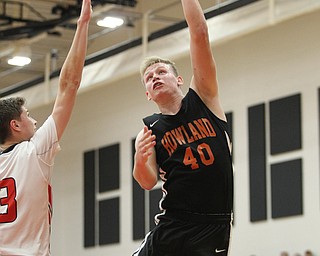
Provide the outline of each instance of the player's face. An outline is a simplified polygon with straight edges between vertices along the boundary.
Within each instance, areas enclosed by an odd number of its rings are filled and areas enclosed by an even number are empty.
[[[143,77],[146,88],[146,92],[148,99],[152,99],[156,101],[158,96],[164,93],[173,93],[177,91],[175,90],[180,90],[179,85],[182,85],[182,79],[180,76],[176,77],[170,65],[163,63],[155,63],[146,69]]]
[[[27,109],[23,106],[22,108],[22,112],[20,116],[20,120],[16,123],[18,123],[20,127],[19,127],[24,140],[30,140],[31,138],[34,134],[36,130],[36,127],[37,121],[31,117]]]

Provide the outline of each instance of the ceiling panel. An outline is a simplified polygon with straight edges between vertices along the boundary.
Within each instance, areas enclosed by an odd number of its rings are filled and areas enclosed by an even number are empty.
[[[44,76],[46,67],[52,72],[60,69],[68,51],[74,34],[77,19],[82,0],[0,0],[0,94],[20,84]],[[121,43],[138,38],[142,37],[143,15],[149,12],[148,25],[148,31],[151,33],[184,20],[181,8],[180,0],[143,0],[123,1],[92,0],[93,8],[93,14],[89,29],[88,55],[92,55],[102,51],[106,51],[109,47],[115,47]],[[122,16],[126,19],[126,24],[118,29],[109,29],[98,27],[96,21],[108,14],[116,14]],[[7,64],[7,59],[18,51],[24,51],[30,54],[32,61],[28,66],[22,67],[14,67]],[[227,1],[200,0],[203,9],[206,9],[221,5]],[[122,3],[122,5],[114,3]]]

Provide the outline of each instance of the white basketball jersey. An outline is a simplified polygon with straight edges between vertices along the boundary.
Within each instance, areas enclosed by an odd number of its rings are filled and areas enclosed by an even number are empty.
[[[54,158],[58,150],[60,149],[57,137],[55,124],[51,115],[40,128],[36,132],[30,141],[25,141],[16,145],[11,151],[0,155],[0,255],[50,255],[50,229],[52,208],[51,191],[51,178]]]

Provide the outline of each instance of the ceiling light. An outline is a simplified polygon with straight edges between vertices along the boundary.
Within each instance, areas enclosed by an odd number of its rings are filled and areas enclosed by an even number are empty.
[[[110,28],[115,28],[120,26],[124,24],[124,20],[121,18],[114,17],[108,16],[101,20],[97,21],[97,25],[100,26]]]
[[[8,60],[8,64],[10,65],[19,66],[23,66],[27,65],[31,63],[31,59],[28,57],[18,56],[14,56],[14,57]]]

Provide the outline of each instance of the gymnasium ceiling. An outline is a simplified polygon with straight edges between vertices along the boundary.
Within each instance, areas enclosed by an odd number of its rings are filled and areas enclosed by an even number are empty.
[[[47,76],[57,77],[68,52],[75,32],[77,17],[79,16],[82,0],[0,0],[0,98],[30,86],[42,83]],[[167,28],[171,31],[179,30],[184,20],[181,5],[181,0],[92,0],[93,13],[89,28],[88,52],[88,59],[87,64],[106,57],[111,52],[118,52],[126,46],[131,46],[145,36],[154,39]],[[255,2],[259,3],[256,7],[262,10],[266,8],[268,15],[269,25],[276,20],[281,20],[320,8],[319,0],[240,0],[200,0],[202,7],[208,18]],[[110,29],[97,26],[96,22],[107,15],[114,16],[119,16],[125,19],[125,24],[117,29]],[[23,67],[9,66],[6,61],[18,52],[27,53],[32,60],[31,64]],[[247,24],[245,18],[249,15],[244,12],[239,21],[229,23],[235,26],[242,19],[244,24]],[[252,23],[259,23],[263,17],[253,20],[247,19]],[[256,13],[261,13],[255,8]]]
[[[27,82],[44,76],[45,72],[51,73],[60,69],[68,51],[74,34],[77,19],[81,5],[81,0],[0,0],[0,94]],[[131,40],[142,37],[143,25],[147,24],[149,34],[182,21],[183,19],[180,0],[92,0],[93,14],[89,29],[88,56],[93,56]],[[106,15],[119,15],[125,18],[125,25],[115,29],[102,28],[96,25],[96,21]],[[32,60],[31,64],[23,67],[11,66],[7,64],[8,58],[20,51],[29,54]],[[201,4],[204,10],[216,8],[223,4],[227,0],[201,0]],[[143,18],[146,13],[150,14],[144,23]]]

